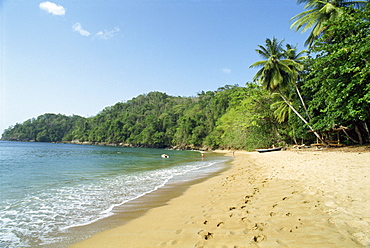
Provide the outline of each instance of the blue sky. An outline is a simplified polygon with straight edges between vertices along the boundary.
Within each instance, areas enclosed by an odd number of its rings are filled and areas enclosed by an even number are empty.
[[[227,84],[243,86],[252,79],[257,69],[249,69],[250,65],[261,59],[255,51],[258,45],[264,45],[266,38],[274,37],[292,44],[298,44],[298,49],[304,49],[303,45],[308,33],[293,32],[290,28],[290,18],[304,10],[302,5],[297,5],[295,0],[106,0],[53,0],[49,1],[31,0],[1,0],[1,53],[0,132],[12,125],[45,113],[59,113],[69,115],[93,116],[106,107],[121,101],[126,101],[138,95],[154,91],[159,91],[176,96],[193,96],[202,91],[214,90]]]

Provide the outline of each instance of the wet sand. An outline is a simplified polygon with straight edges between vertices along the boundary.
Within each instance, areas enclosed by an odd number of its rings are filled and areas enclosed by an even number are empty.
[[[207,180],[191,186],[181,195],[168,201],[166,205],[150,209],[143,215],[119,227],[102,232],[72,247],[370,247],[370,152],[357,152],[300,150],[263,153],[235,152],[235,157],[229,170]]]

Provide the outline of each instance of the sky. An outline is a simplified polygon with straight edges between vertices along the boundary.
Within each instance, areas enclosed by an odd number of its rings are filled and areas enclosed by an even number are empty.
[[[0,134],[8,127],[46,113],[51,113],[89,117],[94,116],[106,107],[129,100],[141,94],[158,91],[174,96],[194,96],[203,91],[213,91],[225,85],[234,85],[245,86],[246,82],[251,82],[257,69],[249,69],[250,65],[262,59],[255,51],[259,45],[264,45],[266,38],[276,38],[290,44],[297,45],[299,50],[306,49],[303,45],[309,33],[294,32],[290,27],[292,17],[304,11],[303,5],[298,5],[295,0],[103,0],[0,0],[0,28],[1,32],[0,63]]]

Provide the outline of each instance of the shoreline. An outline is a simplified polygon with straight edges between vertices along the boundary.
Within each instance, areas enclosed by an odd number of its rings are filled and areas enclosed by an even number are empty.
[[[200,183],[221,173],[230,167],[230,160],[216,162],[211,166],[204,167],[173,178],[171,179],[162,186],[152,191],[126,202],[116,206],[110,211],[111,215],[91,222],[84,225],[72,226],[66,229],[61,235],[64,239],[60,242],[48,244],[44,244],[43,247],[53,248],[56,247],[69,247],[69,246],[82,241],[101,232],[124,225],[128,222],[141,216],[151,209],[167,205],[168,201],[181,195],[192,185]],[[217,153],[217,157],[223,157],[223,153]],[[215,152],[206,152],[210,154],[211,153],[216,154]],[[213,169],[209,170],[212,166]]]
[[[102,232],[72,246],[73,247],[239,247],[370,247],[370,152],[352,152],[332,151],[326,152],[297,150],[299,151],[284,151],[261,154],[236,151],[231,168],[211,178],[188,187],[183,194],[171,199],[164,205],[150,209],[142,215],[121,226]]]

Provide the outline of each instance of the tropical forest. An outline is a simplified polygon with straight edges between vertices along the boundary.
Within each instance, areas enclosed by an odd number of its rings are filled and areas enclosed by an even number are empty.
[[[262,58],[249,66],[255,69],[255,77],[242,86],[236,85],[225,85],[213,91],[202,91],[191,97],[171,96],[161,92],[151,92],[140,95],[130,100],[107,107],[92,117],[71,116],[47,113],[9,127],[2,135],[1,140],[18,141],[51,142],[64,142],[162,148],[168,147],[182,149],[239,149],[250,150],[275,146],[310,144],[318,144],[329,145],[340,138],[340,143],[344,145],[360,145],[370,143],[370,1],[320,0],[298,0],[298,4],[304,4],[305,11],[291,18],[291,27],[294,31],[307,32],[306,49],[301,51],[297,50],[297,46],[276,37],[268,37],[256,46],[255,52]]]

